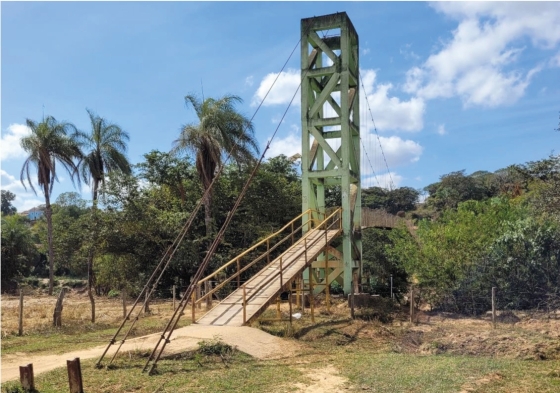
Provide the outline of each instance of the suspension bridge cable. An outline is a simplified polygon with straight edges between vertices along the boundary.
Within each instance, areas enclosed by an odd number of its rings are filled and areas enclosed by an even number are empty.
[[[246,182],[233,207],[228,213],[224,222],[219,232],[216,236],[203,261],[199,267],[193,279],[191,284],[184,293],[175,312],[166,326],[161,336],[149,357],[143,369],[143,372],[147,370],[153,360],[148,374],[151,374],[155,368],[173,332],[176,327],[189,299],[194,291],[196,283],[201,279],[204,271],[215,252],[229,224],[246,193],[270,146],[295,98],[301,86],[301,80],[273,134],[269,140],[260,158]],[[157,350],[163,340],[163,344],[160,350],[156,355]],[[308,71],[306,71],[302,79],[304,79]]]
[[[229,211],[223,224],[196,273],[191,284],[184,293],[177,308],[149,357],[143,369],[145,372],[150,365],[149,375],[153,372],[166,346],[170,341],[171,335],[175,329],[184,310],[186,308],[187,302],[194,292],[196,283],[202,278],[203,273],[221,242],[224,235],[232,219],[248,190],[250,185],[258,170],[271,144],[281,125],[283,120],[291,106],[301,86],[301,81],[272,136],[269,140],[259,160],[253,169],[243,188],[237,198],[233,208]],[[156,356],[157,350],[163,341],[161,348]]]
[[[364,93],[364,95],[366,99],[367,107],[369,111],[374,127],[375,132],[379,143],[380,148],[387,170],[390,181],[391,191],[394,187],[395,189],[394,185],[389,167],[381,143],[380,139],[379,134],[376,127],[374,118],[373,117],[367,94],[365,94],[365,88],[361,74],[362,73],[359,73],[359,77]]]
[[[101,362],[108,351],[111,345],[115,344],[115,340],[132,314],[135,308],[143,297],[145,298],[143,308],[151,297],[163,275],[191,226],[194,219],[199,210],[223,171],[227,163],[233,155],[237,146],[234,144],[217,172],[208,188],[204,191],[203,195],[197,203],[189,218],[171,245],[167,249],[162,258],[145,285],[114,335],[96,365],[98,368]],[[300,37],[281,69],[259,104],[249,122],[250,124],[257,114],[288,63],[301,42],[301,37]],[[139,317],[140,311],[133,320],[130,327],[121,340],[120,344],[110,362],[112,362],[132,330]],[[152,281],[155,279],[157,272],[161,270],[160,274],[152,285]],[[265,150],[269,149],[270,141]],[[151,291],[147,291],[150,286],[152,287]],[[279,128],[277,128],[274,134],[275,135]]]

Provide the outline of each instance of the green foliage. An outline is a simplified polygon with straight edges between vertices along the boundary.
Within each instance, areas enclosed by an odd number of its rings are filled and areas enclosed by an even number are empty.
[[[390,250],[394,245],[390,231],[378,228],[367,228],[362,231],[363,253],[362,259],[363,267],[363,275],[368,283],[368,292],[380,295],[384,297],[390,297],[391,291],[391,275],[393,279],[393,294],[398,300],[407,291],[408,283],[408,275],[398,259],[392,258]],[[406,237],[406,230],[405,228],[402,235]]]
[[[14,206],[12,206],[11,202],[15,200],[16,196],[15,194],[8,190],[1,190],[1,211],[3,215],[8,215],[15,214],[17,210]]]
[[[392,190],[388,190],[378,187],[370,187],[370,188],[362,190],[362,206],[372,209],[382,209],[392,214],[396,214],[401,211],[407,212],[415,209],[420,192],[410,187],[403,187]]]
[[[32,235],[26,223],[26,219],[17,215],[12,215],[8,216],[2,216],[1,223],[1,285],[3,290],[13,289],[16,286],[14,280],[28,273],[37,256],[37,251],[32,240]]]

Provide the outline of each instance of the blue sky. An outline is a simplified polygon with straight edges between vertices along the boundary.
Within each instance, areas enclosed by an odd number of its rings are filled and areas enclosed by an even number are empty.
[[[560,146],[560,132],[556,132],[560,109],[560,2],[533,3],[311,2],[1,2],[1,185],[18,195],[14,205],[21,211],[45,202],[42,195],[24,190],[18,178],[25,156],[19,147],[19,138],[27,133],[25,119],[41,120],[43,113],[74,123],[80,129],[88,131],[87,107],[130,132],[128,159],[137,164],[150,149],[169,151],[183,124],[195,121],[194,111],[185,106],[184,97],[189,92],[217,97],[227,94],[237,94],[245,100],[238,110],[251,117],[258,102],[300,39],[300,19],[343,11],[347,12],[360,37],[360,67],[366,90],[362,92],[362,135],[369,159],[362,157],[363,187],[388,184],[389,176],[397,186],[423,188],[448,172],[465,169],[468,174],[478,170],[494,171],[512,164],[545,158]],[[256,135],[263,149],[299,83],[299,51],[297,49],[255,120]],[[300,102],[290,109],[271,146],[269,156],[285,154],[289,156],[300,151]],[[66,173],[54,187],[54,196],[74,189]],[[366,108],[366,94],[379,135],[378,141]],[[380,141],[388,162],[390,177],[379,150]],[[87,184],[79,190],[85,199],[91,198]]]

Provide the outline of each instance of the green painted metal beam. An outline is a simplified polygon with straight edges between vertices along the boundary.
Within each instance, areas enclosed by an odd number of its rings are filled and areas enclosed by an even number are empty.
[[[313,209],[325,214],[325,185],[340,185],[342,195],[342,225],[343,229],[341,246],[343,267],[337,280],[342,279],[345,294],[350,292],[353,273],[361,273],[361,239],[355,232],[361,228],[360,142],[359,89],[357,77],[359,73],[359,42],[357,33],[346,13],[338,13],[301,20],[301,75],[302,81],[301,96],[302,148],[302,210]],[[336,150],[331,146],[339,146]]]

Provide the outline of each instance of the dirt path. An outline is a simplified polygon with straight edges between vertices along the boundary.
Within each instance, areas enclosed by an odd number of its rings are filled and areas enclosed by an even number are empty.
[[[269,334],[261,330],[249,327],[236,327],[192,325],[175,330],[170,341],[166,348],[163,356],[197,349],[198,342],[219,336],[222,341],[230,345],[235,346],[241,351],[260,359],[271,359],[289,357],[293,356],[299,349],[299,345],[294,341],[283,339]],[[75,351],[59,355],[35,356],[24,353],[18,353],[7,355],[2,355],[1,374],[1,382],[17,379],[19,375],[19,366],[26,365],[32,362],[35,375],[55,369],[66,365],[66,360],[71,360],[79,356],[80,360],[95,358],[99,358],[107,346],[103,345],[85,350]],[[124,352],[134,350],[147,350],[151,351],[157,342],[161,333],[157,333],[128,340],[119,351]],[[108,361],[116,349],[116,345],[110,348],[104,362]]]

